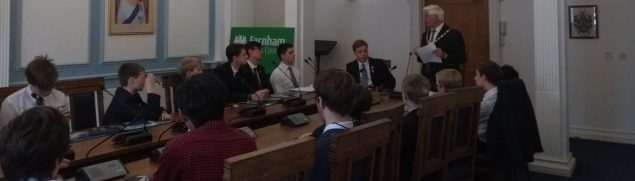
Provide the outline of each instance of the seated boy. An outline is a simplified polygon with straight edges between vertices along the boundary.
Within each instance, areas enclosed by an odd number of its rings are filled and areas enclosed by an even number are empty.
[[[429,95],[433,95],[439,93],[445,93],[449,89],[454,89],[463,87],[463,82],[462,75],[457,70],[453,69],[443,69],[435,74],[436,80],[436,85],[438,92],[432,92],[431,90]]]
[[[46,56],[38,56],[28,64],[25,71],[25,75],[28,83],[28,86],[13,93],[4,100],[0,108],[0,128],[5,126],[13,119],[27,110],[36,106],[47,106],[55,108],[62,112],[67,120],[70,118],[70,110],[68,106],[68,100],[65,94],[54,88],[55,85],[58,79],[58,73],[52,59],[50,59]]]
[[[160,120],[169,120],[170,116],[160,106],[160,96],[155,93],[155,78],[153,74],[146,74],[145,69],[140,64],[134,63],[123,63],[118,72],[119,79],[121,86],[116,91],[112,100],[105,113],[103,125],[121,124],[125,122],[147,120],[153,121]],[[138,92],[144,90],[147,94],[147,103],[143,101]]]
[[[69,149],[70,140],[68,131],[69,127],[63,114],[54,108],[43,106],[37,106],[24,112],[9,123],[0,133],[0,164],[4,173],[4,179],[9,180],[50,180],[59,179],[58,170],[67,167],[71,160],[63,159]]]
[[[402,86],[402,98],[407,109],[407,112],[403,119],[401,151],[401,167],[400,180],[410,180],[412,172],[412,167],[416,143],[417,133],[417,126],[418,118],[417,114],[418,108],[418,100],[427,96],[430,88],[429,80],[420,74],[410,74],[403,79]]]
[[[169,141],[166,145],[163,153],[159,160],[159,167],[154,175],[153,180],[223,180],[224,160],[228,158],[250,152],[256,150],[255,140],[245,133],[229,126],[224,119],[224,108],[228,98],[226,89],[223,83],[216,76],[205,74],[197,74],[186,80],[177,88],[175,96],[179,106],[178,109],[191,131],[181,135]]]

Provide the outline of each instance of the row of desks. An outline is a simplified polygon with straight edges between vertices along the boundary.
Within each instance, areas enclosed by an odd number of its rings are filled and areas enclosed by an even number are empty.
[[[309,94],[304,96],[308,100],[306,105],[292,108],[287,108],[279,104],[272,105],[267,107],[265,115],[250,117],[240,117],[238,113],[241,108],[225,110],[225,120],[231,120],[230,125],[237,128],[239,127],[248,126],[253,129],[257,136],[255,140],[258,148],[263,148],[296,138],[305,133],[310,132],[323,123],[317,114],[317,109],[315,103],[314,94]],[[111,139],[97,147],[86,158],[86,153],[96,144],[106,139],[106,136],[74,143],[71,144],[71,148],[76,152],[76,158],[70,165],[62,175],[69,176],[73,176],[76,169],[89,165],[112,160],[119,159],[126,163],[131,175],[151,175],[156,169],[156,164],[151,162],[148,157],[150,152],[154,149],[161,147],[171,139],[179,134],[168,130],[159,141],[158,136],[173,124],[165,124],[149,128],[149,132],[153,134],[153,141],[131,146],[126,146],[116,145]],[[281,117],[300,112],[307,114],[311,120],[309,124],[297,127],[280,126],[279,121]],[[384,97],[380,103],[371,107],[370,112],[381,111],[388,109],[397,105],[402,105],[401,100],[391,99]],[[0,179],[4,176],[0,172]]]
[[[323,122],[318,113],[315,113],[308,116],[310,120],[309,124],[295,127],[284,126],[278,123],[253,130],[256,134],[255,141],[258,149],[260,149],[268,147],[298,138],[304,134],[310,133],[319,126],[323,124]],[[158,167],[158,163],[150,161],[149,157],[136,161],[127,163],[126,166],[130,172],[129,176],[136,175],[152,176],[154,172]],[[379,104],[372,106],[368,112],[381,112],[395,107],[396,106],[403,106],[402,100],[384,98]]]

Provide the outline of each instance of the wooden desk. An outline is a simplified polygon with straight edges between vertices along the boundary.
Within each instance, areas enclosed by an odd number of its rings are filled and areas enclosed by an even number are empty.
[[[130,146],[125,146],[115,145],[110,139],[99,146],[85,159],[85,155],[88,150],[107,137],[102,137],[71,144],[73,149],[76,153],[76,160],[72,162],[68,171],[65,175],[71,177],[75,170],[81,167],[115,159],[122,159],[127,165],[132,175],[151,175],[156,168],[148,159],[151,150],[161,147],[170,139],[179,134],[171,131],[167,131],[162,138],[162,140],[158,140],[159,134],[173,124],[166,124],[148,128],[153,135],[153,141],[146,143]],[[237,127],[240,125],[257,125],[254,131],[257,135],[256,142],[258,148],[262,148],[295,138],[305,133],[312,132],[316,127],[320,126],[322,122],[316,113],[315,99],[307,100],[307,105],[289,109],[285,108],[281,105],[273,105],[267,108],[267,114],[249,118],[237,118],[232,122],[232,126]],[[308,125],[297,127],[288,127],[277,124],[278,119],[283,116],[299,112],[303,112],[311,109],[315,110],[312,114],[308,114],[311,120]],[[401,100],[395,99],[382,98],[380,103],[371,107],[370,112],[381,111],[388,109],[398,104],[403,104]],[[239,109],[225,111],[225,118],[235,118],[238,114]],[[260,122],[272,123],[267,126],[258,127],[258,125],[266,125]],[[312,98],[315,94],[309,94],[304,97]],[[3,175],[0,174],[0,181]]]
[[[279,118],[284,116],[302,112],[307,115],[317,113],[317,109],[314,92],[309,94],[303,95],[303,99],[307,100],[305,105],[301,106],[288,108],[283,106],[282,104],[274,104],[270,106],[266,107],[266,114],[258,116],[250,117],[239,117],[239,112],[244,104],[240,104],[241,108],[233,109],[225,111],[225,115],[224,116],[225,120],[230,121],[230,126],[238,128],[247,126],[253,129],[256,129],[279,123]]]
[[[146,143],[130,146],[124,146],[113,144],[112,139],[105,142],[92,151],[88,158],[84,158],[89,149],[107,137],[102,137],[71,144],[72,148],[76,154],[76,160],[70,163],[71,168],[79,168],[84,166],[111,160],[116,159],[120,159],[125,162],[132,161],[147,157],[152,150],[163,146],[168,141],[179,133],[168,131],[163,135],[162,140],[158,140],[159,135],[173,124],[166,124],[149,128],[150,133],[153,135],[153,141]],[[300,112],[311,112],[310,114],[317,112],[314,101],[307,101],[308,103],[304,106],[291,108],[287,108],[279,104],[274,105],[267,107],[267,114],[254,117],[239,117],[238,113],[241,108],[234,109],[225,111],[225,120],[232,120],[231,125],[236,128],[244,126],[253,126],[252,129],[256,129],[262,127],[278,123],[280,117]],[[309,98],[314,97],[314,94],[309,94],[304,97]]]
[[[309,116],[310,120],[309,124],[298,127],[293,127],[283,126],[279,124],[275,124],[253,130],[257,136],[255,140],[258,149],[269,147],[280,143],[294,139],[306,133],[310,133],[319,126],[323,124],[323,122],[317,113]],[[126,164],[131,176],[136,175],[142,175],[151,176],[158,167],[158,163],[154,162],[151,162],[149,158],[147,158],[136,161]],[[387,98],[382,98],[380,103],[372,106],[368,112],[379,112],[384,111],[399,105],[403,105],[403,101],[398,99],[391,99]]]
[[[283,125],[277,124],[268,126],[254,130],[257,136],[256,135],[255,141],[258,149],[269,147],[277,144],[297,138],[303,134],[311,132],[318,127],[323,124],[323,122],[317,113],[309,116],[310,121],[309,124],[297,127],[281,126]],[[129,176],[138,175],[142,175],[151,176],[158,167],[158,163],[150,161],[149,157],[144,159],[128,163],[126,166],[130,172]]]

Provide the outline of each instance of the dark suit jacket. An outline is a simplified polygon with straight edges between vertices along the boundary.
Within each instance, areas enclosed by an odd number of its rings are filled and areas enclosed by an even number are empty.
[[[161,114],[163,110],[160,106],[160,96],[156,94],[151,93],[147,95],[147,103],[144,102],[138,93],[132,95],[126,90],[119,86],[116,91],[112,100],[105,113],[104,118],[104,125],[108,125],[119,124],[126,122],[132,121],[136,119],[145,120],[155,121],[159,120]]]
[[[416,146],[417,132],[417,125],[418,119],[417,115],[418,109],[415,109],[405,115],[403,121],[402,126],[402,134],[401,153],[400,180],[404,181],[411,180],[412,173],[412,168],[414,161],[414,155]]]
[[[214,73],[225,85],[228,91],[228,102],[240,102],[249,100],[249,97],[252,92],[250,90],[247,86],[247,84],[244,79],[240,74],[236,74],[239,76],[234,76],[233,71],[229,62],[225,63],[214,69]]]
[[[457,30],[445,24],[441,29],[436,38],[438,38],[443,35],[447,31],[449,32],[435,42],[436,47],[441,49],[447,54],[447,58],[442,58],[442,63],[429,63],[423,66],[422,65],[421,73],[429,79],[431,83],[433,90],[436,90],[436,83],[435,74],[440,70],[448,68],[455,69],[460,71],[460,64],[466,63],[467,61],[465,46],[465,43],[462,34]],[[422,34],[421,41],[421,46],[427,46],[427,38],[431,35],[428,35],[432,33],[427,30]],[[417,61],[422,62],[418,57]]]
[[[247,85],[250,90],[250,92],[254,92],[259,90],[266,89],[272,91],[272,89],[271,85],[269,81],[269,77],[265,72],[264,67],[260,65],[257,66],[257,71],[258,77],[247,63],[239,68],[239,73],[242,78],[244,78]],[[260,78],[260,83],[259,85],[258,78],[259,76]]]
[[[367,67],[370,69],[372,82],[374,86],[383,86],[384,89],[390,89],[390,90],[395,88],[395,79],[384,63],[383,60],[371,58],[369,57],[368,63],[370,67]],[[359,64],[357,60],[353,60],[353,61],[347,64],[346,67],[347,72],[352,75],[357,83],[361,82],[360,81],[360,72]]]
[[[543,151],[540,139],[535,115],[532,104],[522,80],[517,79],[500,82],[498,86],[498,97],[492,112],[488,121],[487,134],[487,150],[490,158],[496,166],[505,168],[514,167],[520,165],[525,165],[529,162],[533,161],[533,154]]]

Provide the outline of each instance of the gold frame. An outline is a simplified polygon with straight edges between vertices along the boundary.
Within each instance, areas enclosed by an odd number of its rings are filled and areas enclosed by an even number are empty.
[[[124,0],[108,0],[108,6],[109,6],[107,14],[108,18],[108,25],[109,35],[131,35],[150,34],[154,34],[157,7],[156,0],[143,0],[146,8],[147,14],[146,12],[147,24],[116,24],[117,8],[116,8],[118,3],[116,3]]]

